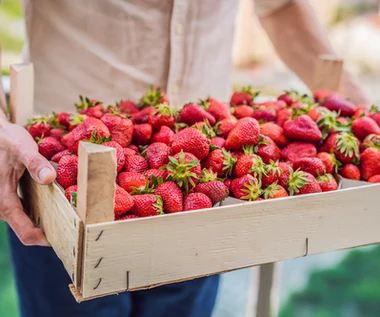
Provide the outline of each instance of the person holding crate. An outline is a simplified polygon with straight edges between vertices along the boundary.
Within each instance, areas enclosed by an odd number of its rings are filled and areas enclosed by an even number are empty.
[[[23,0],[28,37],[24,53],[25,61],[33,62],[35,69],[35,105],[38,112],[66,111],[78,94],[85,94],[112,103],[117,96],[138,99],[150,84],[165,87],[172,104],[178,107],[190,100],[209,95],[224,101],[230,93],[231,50],[234,30],[234,21],[238,2],[234,0],[218,1],[100,1],[96,0],[68,1]],[[24,212],[16,191],[18,181],[26,168],[34,179],[41,184],[50,184],[57,176],[49,162],[38,153],[37,145],[23,127],[8,123],[3,103],[0,118],[0,219],[5,220],[12,229],[9,233],[15,274],[19,294],[22,317],[75,316],[112,317],[122,316],[145,317],[204,317],[211,316],[217,294],[219,279],[218,275],[159,287],[151,290],[120,294],[77,304],[66,287],[71,282],[60,261],[50,248],[41,248],[48,245],[42,231],[34,226]],[[306,0],[256,0],[255,11],[281,59],[311,88],[312,76],[319,54],[334,54],[325,34],[316,20],[314,12]],[[343,72],[339,91],[358,104],[367,104],[366,97],[348,72]]]

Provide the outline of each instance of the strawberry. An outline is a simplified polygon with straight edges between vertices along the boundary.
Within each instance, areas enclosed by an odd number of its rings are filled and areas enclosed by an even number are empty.
[[[370,108],[369,115],[380,127],[380,108],[378,106],[374,105]]]
[[[153,184],[153,179],[159,180],[160,178],[163,180],[165,180],[167,176],[167,172],[163,170],[159,169],[150,169],[144,172],[144,174],[148,180],[151,187]]]
[[[261,106],[256,106],[254,107],[254,111],[252,117],[259,121],[260,122],[275,122],[277,118],[277,114],[275,110],[273,108],[267,107],[260,105]]]
[[[223,138],[227,138],[231,130],[236,126],[237,122],[236,120],[232,119],[223,119],[217,123],[215,127],[215,130],[216,134],[222,136]]]
[[[142,190],[144,189],[147,182],[147,178],[143,174],[136,172],[121,172],[117,177],[117,184],[120,186],[129,193],[131,193],[136,190]]]
[[[115,217],[115,220],[118,221],[132,219],[139,218],[138,216],[133,214],[127,214],[129,213],[122,215],[119,217]]]
[[[51,130],[50,126],[47,122],[47,118],[46,118],[40,117],[42,118],[38,118],[30,120],[29,119],[28,126],[28,131],[34,139],[39,138],[46,137],[50,135],[50,130]]]
[[[201,168],[200,161],[193,154],[181,151],[181,152],[174,155],[174,157],[169,157],[169,163],[166,168],[168,172],[167,180],[174,181],[176,184],[187,192],[194,187],[198,182],[201,175]]]
[[[163,143],[155,142],[157,143],[152,143],[147,147],[146,152],[146,158],[148,162],[151,169],[157,169],[165,165],[169,162],[168,158],[171,152],[169,146]]]
[[[254,92],[253,91],[252,89],[249,85],[248,87],[244,87],[239,90],[234,92],[231,97],[230,102],[230,104],[234,106],[247,105],[251,104],[256,96],[259,94]]]
[[[65,130],[61,128],[53,128],[55,129],[51,129],[50,134],[50,136],[58,140],[59,141],[60,141],[65,133]]]
[[[275,142],[278,147],[282,147],[286,146],[289,142],[289,139],[284,135],[283,128],[275,123],[271,122],[267,122],[260,125],[260,132],[261,134],[270,138]]]
[[[361,174],[360,170],[356,165],[352,164],[348,163],[350,164],[345,164],[341,169],[339,173],[340,173],[341,176],[346,178],[356,180],[360,180],[361,178]]]
[[[212,202],[209,197],[202,193],[191,193],[185,198],[184,203],[184,211],[197,210],[201,209],[212,208]]]
[[[366,181],[375,175],[380,174],[380,151],[374,148],[370,147],[365,150],[365,151],[361,153],[360,158],[360,164],[362,179]]]
[[[223,119],[227,119],[231,117],[230,106],[229,104],[223,103],[215,99],[210,97],[203,104],[207,107],[206,111],[212,115],[215,119],[215,120],[219,121]]]
[[[235,198],[244,200],[253,201],[258,200],[259,197],[262,193],[261,186],[259,182],[256,178],[249,174],[243,176],[239,178],[234,179],[231,183],[231,191]]]
[[[118,142],[113,141],[109,141],[101,144],[102,146],[109,147],[116,149],[116,156],[117,168],[117,172],[119,172],[123,169],[125,162],[125,157],[124,150]]]
[[[354,135],[350,133],[342,132],[343,133],[334,134],[330,135],[326,141],[326,145],[329,152],[333,151],[336,157],[340,162],[345,163],[350,163],[359,157],[359,141]]]
[[[252,118],[244,118],[239,120],[235,127],[231,130],[226,140],[225,147],[229,150],[242,150],[243,146],[250,145],[256,145],[259,139],[260,127],[256,119]]]
[[[163,183],[159,185],[155,191],[155,194],[161,197],[163,202],[163,208],[165,213],[172,213],[179,212],[183,211],[183,195],[181,190],[177,185],[177,184],[171,181]]]
[[[133,127],[133,144],[138,145],[147,145],[149,142],[151,138],[152,134],[152,127],[150,124],[144,123],[142,124],[135,124]]]
[[[137,195],[133,196],[134,201],[134,205],[132,209],[131,210],[131,214],[137,215],[139,217],[143,217],[156,216],[162,214],[163,214],[163,204],[162,199],[160,196],[152,194],[144,194],[140,195]]]
[[[77,198],[77,192],[78,188],[77,185],[73,185],[65,189],[65,195],[67,199],[73,207],[78,207],[76,206]]]
[[[237,160],[230,155],[232,154],[224,149],[222,151],[220,148],[215,150],[211,151],[209,155],[204,159],[203,159],[201,163],[203,168],[210,169],[217,174],[218,177],[230,176],[232,172],[234,166]]]
[[[154,131],[159,131],[162,126],[166,126],[173,129],[175,121],[176,111],[170,107],[167,103],[161,103],[156,106],[156,109],[152,116],[149,119],[149,123],[151,124]]]
[[[301,115],[293,119],[289,120],[285,122],[283,127],[285,135],[294,140],[300,141],[315,142],[319,142],[322,138],[322,134],[317,125],[309,116],[305,115]]]
[[[231,186],[232,180],[227,178],[227,180],[226,178],[223,182],[226,187],[229,191],[231,190]]]
[[[171,145],[175,134],[170,128],[166,126],[162,126],[159,131],[154,134],[153,135],[151,139],[151,143],[158,142],[164,143],[168,145]]]
[[[289,193],[291,196],[295,195],[299,195],[306,194],[322,192],[321,186],[314,176],[309,173],[299,170],[295,170],[297,171],[291,171],[290,178],[288,184],[288,189]]]
[[[112,140],[118,142],[123,148],[127,146],[131,143],[133,134],[133,125],[131,120],[121,115],[117,114],[105,114],[100,120],[106,125],[110,132],[112,137]]]
[[[378,174],[379,175],[375,175],[369,178],[368,181],[368,182],[373,183],[380,183],[380,175]]]
[[[317,154],[317,158],[319,158],[323,163],[326,169],[326,173],[330,174],[337,173],[339,168],[341,165],[342,164],[338,161],[333,153],[321,152]]]
[[[71,117],[69,113],[63,112],[61,112],[57,114],[57,120],[59,124],[69,129]]]
[[[228,197],[229,192],[228,189],[223,182],[217,180],[198,184],[194,189],[195,192],[202,193],[209,197],[211,200],[213,204],[223,201],[226,197]]]
[[[60,185],[65,189],[73,185],[77,185],[78,165],[78,157],[74,155],[66,155],[61,158],[58,164],[57,171],[57,180]]]
[[[51,159],[52,162],[58,163],[61,158],[66,155],[72,155],[72,154],[69,150],[65,149],[65,150],[59,152],[54,155],[53,156]]]
[[[128,157],[126,156],[135,155],[136,155],[137,152],[133,149],[129,148],[123,148],[123,152],[124,152],[125,159]]]
[[[85,115],[75,114],[71,114],[69,119],[69,123],[68,130],[71,132],[73,130],[83,122],[89,116]]]
[[[172,149],[174,153],[178,153],[182,151],[190,153],[196,156],[196,158],[200,160],[204,158],[208,155],[210,146],[209,141],[205,135],[197,129],[191,128],[185,128],[177,133],[173,138]]]
[[[348,101],[338,96],[333,95],[333,96],[328,97],[322,101],[320,105],[332,111],[334,111],[339,112],[342,116],[346,117],[347,116],[349,117],[353,115],[356,109],[355,105]]]
[[[353,115],[352,114],[352,118],[355,118],[356,119],[361,117],[370,115],[370,111],[365,107],[357,107]]]
[[[371,147],[378,149],[380,152],[380,135],[376,135],[373,134],[369,135],[364,139],[364,140],[361,146],[361,151],[364,151],[366,148]]]
[[[214,146],[215,147],[220,148],[224,148],[225,144],[225,139],[220,137],[215,137],[210,140],[210,144]]]
[[[83,122],[73,129],[70,133],[66,135],[66,145],[69,150],[73,153],[77,153],[78,149],[79,142],[83,140],[90,140],[92,136],[96,135],[97,138],[110,138],[110,133],[106,125],[100,120],[93,117],[87,117]],[[62,142],[63,144],[63,139]]]
[[[155,106],[161,103],[165,103],[170,104],[169,100],[166,94],[159,88],[155,88],[155,87],[151,85],[148,90],[142,97],[139,102],[138,106],[141,108],[145,108],[151,106]]]
[[[80,103],[76,104],[75,105],[76,108],[78,113],[82,114],[99,119],[101,118],[103,114],[102,110],[103,110],[102,102],[95,100],[91,100],[87,97],[79,96],[80,100]]]
[[[273,140],[269,137],[261,135],[258,143],[255,147],[254,152],[261,157],[263,161],[265,164],[269,164],[271,160],[276,161],[280,160],[281,156],[281,151]]]
[[[261,181],[262,181],[262,185],[264,188],[269,186],[274,183],[278,183],[279,180],[281,176],[281,171],[282,171],[278,164],[281,162],[275,161],[271,161],[270,163],[264,166],[265,172],[266,173],[263,173]]]
[[[273,101],[270,101],[262,102],[258,104],[254,104],[254,107],[259,107],[257,108],[265,107],[263,108],[273,109],[276,113],[281,110],[285,108],[286,108],[287,105],[285,101],[281,100],[277,100]]]
[[[250,174],[254,176],[260,180],[262,176],[265,172],[264,164],[260,156],[253,154],[245,154],[237,160],[236,164],[233,171],[234,178],[238,178],[248,174]]]
[[[299,142],[295,142],[288,144],[286,147],[281,150],[281,155],[284,161],[294,162],[295,161],[301,157],[314,157],[317,155],[317,151],[316,147],[312,144],[311,143]]]
[[[237,160],[240,158],[244,155],[246,154],[242,151],[230,151],[232,157]]]
[[[64,150],[65,150],[65,148],[58,140],[53,137],[49,136],[48,136],[41,139],[37,138],[38,143],[38,147],[39,153],[47,159],[49,160],[56,154]]]
[[[318,106],[320,107],[311,108],[307,113],[307,114],[313,121],[317,122],[318,120],[321,116],[323,112],[325,112],[329,113],[330,112],[326,107],[322,107]]]
[[[354,135],[358,138],[362,140],[369,135],[372,134],[380,135],[380,128],[376,121],[374,120],[370,117],[360,117],[362,118],[355,119],[352,124],[352,131]]]
[[[326,169],[324,164],[323,164],[322,160],[316,157],[302,157],[300,158],[294,162],[293,167],[295,170],[299,169],[305,172],[309,173],[315,177],[320,175],[324,175],[326,173]]]
[[[133,101],[129,100],[123,100],[116,104],[117,109],[119,109],[127,113],[131,114],[136,113],[139,111],[137,106]]]
[[[321,186],[322,192],[333,191],[338,189],[338,185],[334,177],[330,174],[326,174],[317,177],[317,180]]]
[[[118,217],[130,211],[134,206],[134,198],[126,191],[122,188],[120,186],[116,185],[114,211],[115,217]]]
[[[278,101],[282,101],[286,103],[287,106],[291,106],[295,101],[296,103],[296,99],[295,99],[292,97],[290,92],[284,92],[286,93],[282,94],[278,97]]]
[[[209,125],[214,126],[216,122],[215,118],[209,113],[205,110],[199,105],[191,103],[190,104],[186,104],[182,109],[180,113],[179,120],[179,122],[184,123],[190,126],[198,122],[204,121],[206,120],[211,124]]]
[[[288,108],[280,110],[277,114],[277,117],[276,124],[282,127],[283,127],[284,123],[290,119],[292,115],[292,110]]]
[[[139,149],[136,145],[132,144],[127,147],[127,148],[134,151],[135,153],[139,153]]]
[[[154,114],[156,110],[156,108],[150,106],[138,112],[131,115],[131,118],[134,124],[144,124],[149,123],[149,122]]]
[[[318,102],[325,100],[327,98],[334,96],[339,96],[338,93],[335,92],[331,90],[326,89],[322,89],[314,92],[313,96],[315,101]]]
[[[289,196],[289,195],[285,188],[280,185],[277,184],[277,182],[274,182],[265,189],[264,188],[263,193],[264,199],[272,199],[285,197]]]
[[[279,179],[278,180],[278,184],[285,188],[287,188],[288,183],[290,178],[290,176],[292,169],[290,165],[286,163],[282,162],[280,162],[279,161],[278,166],[280,169],[281,170]]]
[[[235,118],[240,119],[246,117],[252,117],[254,112],[252,106],[246,105],[240,105],[242,106],[235,107],[233,111],[233,115]]]
[[[138,155],[130,155],[125,158],[125,163],[123,171],[132,172],[142,173],[147,170],[149,169],[148,162],[142,156]]]

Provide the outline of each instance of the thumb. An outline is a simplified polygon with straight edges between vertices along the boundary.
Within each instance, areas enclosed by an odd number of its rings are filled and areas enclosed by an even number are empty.
[[[53,182],[56,177],[56,171],[46,158],[45,158],[36,151],[24,151],[21,154],[21,160],[22,162],[28,170],[32,178],[37,182],[43,185],[49,184]]]

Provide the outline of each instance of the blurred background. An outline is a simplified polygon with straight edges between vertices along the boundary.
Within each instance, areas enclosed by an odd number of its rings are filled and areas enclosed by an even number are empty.
[[[375,246],[311,256],[281,263],[278,278],[279,283],[278,300],[274,302],[278,308],[278,317],[380,317],[380,246]],[[373,103],[380,103],[380,0],[310,0],[322,24],[327,30],[332,43],[339,55],[344,59],[346,67],[355,75]],[[250,85],[268,95],[277,94],[286,89],[294,89],[304,92],[308,92],[302,82],[283,65],[276,55],[253,13],[253,5],[251,0],[241,0],[236,22],[236,35],[233,49],[235,69],[232,75],[234,86]],[[257,269],[245,269],[223,275],[214,317],[253,317],[256,305],[254,289],[258,279]],[[9,89],[8,71],[10,63],[21,62],[20,54],[25,36],[20,0],[3,0],[0,6],[0,42],[3,50],[1,68],[5,90]],[[0,316],[9,317],[18,317],[17,300],[6,238],[5,224],[0,221]]]

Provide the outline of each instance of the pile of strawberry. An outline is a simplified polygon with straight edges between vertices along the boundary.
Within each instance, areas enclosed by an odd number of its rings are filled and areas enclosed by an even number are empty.
[[[229,104],[211,98],[184,105],[180,111],[173,110],[165,93],[152,86],[137,104],[128,99],[113,106],[106,106],[101,102],[80,97],[80,102],[75,105],[78,113],[72,114],[64,112],[31,120],[27,128],[37,143],[41,154],[57,164],[57,180],[64,189],[68,200],[75,206],[76,200],[78,165],[78,145],[80,141],[92,142],[116,149],[117,163],[115,210],[115,220],[150,216],[206,208],[210,208],[230,195],[238,199],[252,201],[335,190],[339,187],[334,176],[338,173],[347,178],[380,183],[380,110],[374,106],[369,110],[353,104],[335,92],[325,90],[317,91],[314,96],[300,95],[293,91],[286,92],[273,101],[255,102],[257,94],[248,87],[233,93]]]

